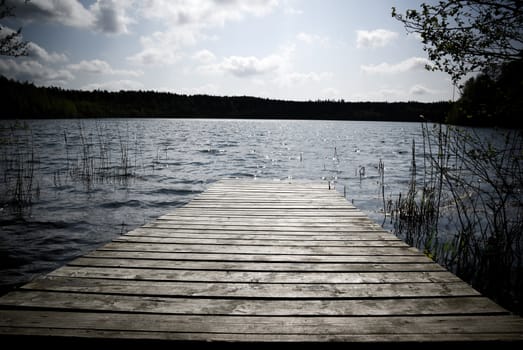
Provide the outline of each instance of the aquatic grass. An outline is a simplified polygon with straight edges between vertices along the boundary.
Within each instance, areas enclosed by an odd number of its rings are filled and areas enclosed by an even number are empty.
[[[119,129],[116,130],[116,136],[104,129],[100,123],[96,124],[95,132],[88,133],[81,122],[79,124],[77,137],[80,141],[74,145],[67,142],[72,138],[64,132],[65,147],[67,159],[67,173],[72,180],[82,182],[89,191],[95,183],[107,183],[111,182],[126,186],[129,185],[129,181],[137,176],[139,168],[138,163],[138,157],[142,155],[137,135],[131,136],[128,128],[123,132]],[[70,155],[71,151],[76,153],[76,158],[70,161]],[[134,155],[134,165],[132,160]]]
[[[423,124],[423,166],[418,170],[415,142],[412,147],[411,177],[407,194],[398,196],[393,209],[394,232],[408,243],[419,248],[427,255],[451,270],[485,294],[511,310],[523,314],[523,168],[523,137],[521,131],[500,130],[495,137],[488,136],[486,130],[464,129],[448,126]]]
[[[23,124],[17,121],[9,125],[2,125],[0,129],[0,173],[2,177],[0,184],[0,200],[1,210],[20,216],[29,211],[34,200],[38,199],[40,195],[40,185],[38,179],[38,167],[40,163],[35,151],[33,135],[29,127],[24,122]]]

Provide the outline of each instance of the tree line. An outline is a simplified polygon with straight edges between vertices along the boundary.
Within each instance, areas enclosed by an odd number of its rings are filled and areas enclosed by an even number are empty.
[[[209,118],[274,118],[351,120],[372,121],[420,121],[420,114],[430,121],[443,122],[452,104],[448,102],[423,103],[419,102],[351,102],[326,100],[308,101],[288,101],[245,96],[227,96],[189,95],[149,91],[123,91],[114,92],[98,90],[92,91],[69,90],[53,87],[38,87],[31,83],[22,83],[0,76],[0,88],[2,100],[2,118],[60,118],[107,117],[186,117]]]

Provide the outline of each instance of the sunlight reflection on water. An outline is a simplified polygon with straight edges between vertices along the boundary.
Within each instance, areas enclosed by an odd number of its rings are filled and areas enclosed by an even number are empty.
[[[26,282],[36,275],[47,272],[97,247],[121,234],[185,204],[217,180],[231,177],[274,180],[305,179],[325,182],[336,181],[336,189],[342,193],[346,190],[346,197],[381,225],[383,217],[379,183],[378,165],[381,158],[385,165],[385,194],[391,196],[405,190],[408,183],[412,140],[421,138],[420,124],[404,123],[326,121],[137,119],[90,119],[86,120],[62,120],[28,121],[36,160],[35,180],[38,184],[39,196],[23,219],[14,219],[4,207],[1,212],[0,287]],[[90,157],[88,162],[96,171],[85,169],[86,152]],[[10,122],[1,122],[5,128]]]

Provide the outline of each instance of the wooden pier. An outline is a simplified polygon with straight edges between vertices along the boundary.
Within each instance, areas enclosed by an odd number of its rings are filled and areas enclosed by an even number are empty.
[[[523,318],[512,315],[418,251],[384,230],[349,203],[336,190],[329,190],[326,183],[239,181],[224,180],[215,184],[184,207],[130,232],[86,255],[1,297],[0,302],[0,335],[17,338],[36,337],[42,340],[143,340],[258,342],[354,342],[366,344],[389,342],[523,342]]]

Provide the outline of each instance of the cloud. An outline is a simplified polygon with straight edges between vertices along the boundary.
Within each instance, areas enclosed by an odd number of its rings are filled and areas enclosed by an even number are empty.
[[[293,72],[289,72],[281,75],[275,81],[281,86],[287,87],[299,85],[303,85],[309,83],[322,81],[328,79],[332,78],[332,73],[326,72],[318,73],[314,72],[304,73]]]
[[[126,11],[132,4],[132,2],[120,0],[98,0],[92,4],[89,8],[84,7],[78,0],[32,0],[27,2],[24,0],[7,0],[8,5],[16,7],[16,16],[24,20],[31,21],[44,21],[52,23],[58,23],[66,26],[84,28],[88,28],[92,30],[106,33],[115,34],[124,33],[128,32],[127,25],[131,22],[130,18],[126,16]]]
[[[284,59],[282,56],[276,55],[271,55],[263,58],[259,58],[252,56],[233,56],[227,57],[220,63],[213,67],[219,71],[226,72],[238,77],[248,77],[263,74],[274,71],[280,67]]]
[[[177,92],[180,92],[184,94],[192,95],[201,94],[211,95],[215,95],[219,92],[219,87],[217,85],[210,83],[197,87],[189,88],[182,88]]]
[[[68,59],[66,55],[53,52],[54,53],[48,53],[45,49],[33,42],[29,42],[27,48],[28,56],[38,58],[36,59],[42,60],[46,62],[53,63],[66,62]]]
[[[335,88],[330,87],[322,90],[321,92],[324,98],[338,98],[341,94],[339,90]]]
[[[148,36],[144,36],[140,38],[142,49],[141,51],[127,58],[131,62],[143,65],[163,65],[176,63],[178,61],[184,56],[182,50],[184,47],[196,44],[198,40],[204,37],[200,32],[182,28],[179,30],[171,30],[164,32],[156,32]]]
[[[249,16],[262,16],[272,11],[278,4],[278,0],[252,0],[248,1],[236,0],[205,1],[187,0],[146,0],[141,3],[139,11],[144,18],[153,20],[164,25],[166,29],[141,38],[142,49],[135,54],[128,57],[131,62],[147,65],[161,65],[177,63],[183,55],[183,49],[188,46],[194,45],[199,41],[214,38],[204,33],[210,28],[221,27],[230,21],[240,21]]]
[[[303,11],[299,9],[297,9],[293,7],[285,7],[284,9],[284,13],[290,15],[302,15],[303,13]]]
[[[2,59],[0,62],[0,74],[12,79],[15,79],[21,81],[30,81],[35,83],[38,85],[63,85],[74,78],[73,74],[69,71],[65,69],[54,69],[43,65],[35,60],[26,60]]]
[[[64,62],[68,60],[67,56],[65,54],[53,53],[49,53],[43,48],[37,44],[33,42],[28,42],[27,47],[27,52],[28,56],[52,63]],[[16,31],[6,26],[0,24],[0,39],[12,34],[17,32]],[[23,35],[20,33],[19,40],[23,41]]]
[[[205,49],[197,52],[192,56],[194,59],[202,63],[209,63],[215,60],[216,58],[216,56],[210,51]]]
[[[330,41],[328,37],[324,37],[319,35],[304,33],[305,32],[300,32],[296,37],[298,40],[310,45],[317,44],[321,46],[326,46],[328,45]]]
[[[413,86],[412,86],[409,91],[410,94],[413,95],[425,95],[434,94],[438,93],[438,91],[430,89],[424,86],[418,84]]]
[[[51,1],[47,0],[32,0],[28,2],[24,0],[9,0],[8,4],[16,7],[16,16],[23,19],[28,20],[47,21],[53,23],[59,23],[67,26],[80,27],[89,27],[94,22],[94,15],[78,1],[64,0],[55,0]]]
[[[401,89],[389,88],[380,88],[376,89],[371,90],[373,91],[360,92],[356,94],[352,94],[349,98],[353,101],[392,101],[409,100],[405,96],[405,91]]]
[[[78,63],[68,65],[69,69],[88,73],[97,74],[109,74],[113,75],[118,74],[132,76],[136,77],[144,75],[142,71],[126,70],[117,70],[112,68],[109,63],[105,61],[97,59],[88,61],[84,59]]]
[[[385,62],[375,65],[363,65],[360,67],[364,72],[374,74],[390,74],[401,73],[416,70],[424,70],[426,65],[430,64],[430,61],[428,59],[420,57],[412,57],[407,59],[396,64],[390,64]]]
[[[357,31],[357,48],[372,48],[383,47],[385,46],[398,37],[398,33],[391,31],[383,29],[377,29],[372,31],[360,30]]]
[[[130,80],[115,80],[113,81],[109,81],[101,83],[95,83],[86,85],[81,88],[84,90],[107,90],[111,91],[130,90],[139,90],[144,87],[142,83],[136,81]]]
[[[127,25],[133,21],[126,15],[126,8],[132,3],[129,1],[99,0],[90,7],[90,10],[94,17],[92,25],[96,30],[107,33],[115,34],[128,33]]]
[[[246,15],[262,16],[272,11],[278,4],[278,0],[251,0],[247,1],[241,0],[202,1],[190,0],[147,0],[142,2],[142,6],[141,11],[146,18],[160,19],[165,20],[175,26],[188,26],[207,27],[222,26],[228,21],[236,21],[244,19]]]
[[[417,84],[409,88],[405,87],[382,87],[369,91],[352,95],[350,100],[357,101],[421,101],[425,100],[429,101],[433,99],[434,96],[442,94],[442,91],[431,89],[419,84]]]

